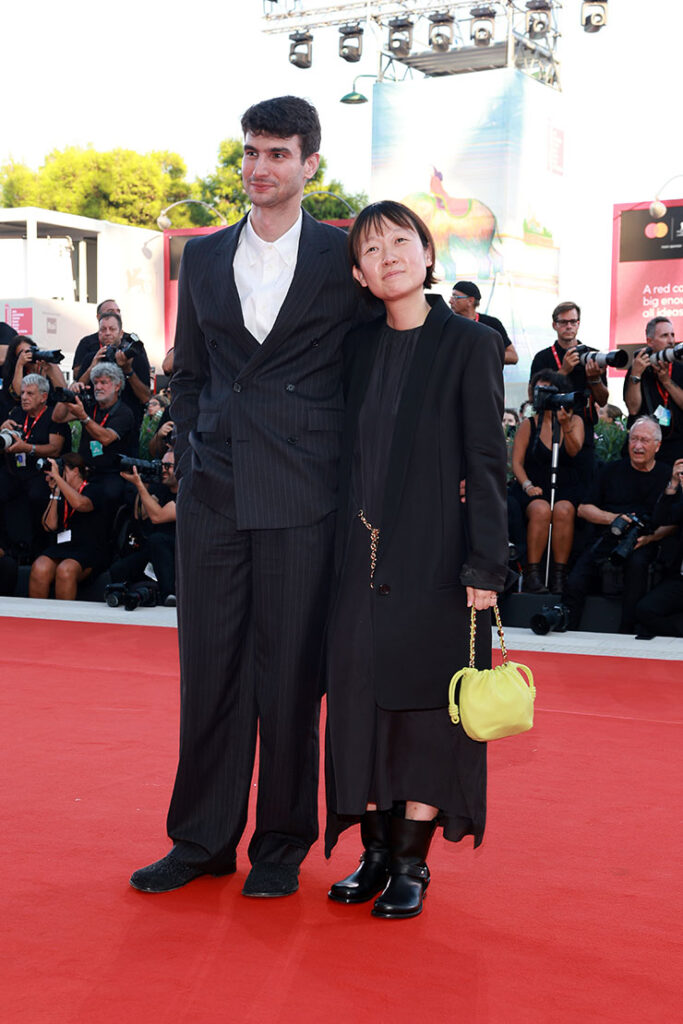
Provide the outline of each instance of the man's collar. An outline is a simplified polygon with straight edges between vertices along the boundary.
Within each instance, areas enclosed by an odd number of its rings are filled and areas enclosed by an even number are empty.
[[[296,263],[302,226],[303,215],[301,211],[295,223],[281,236],[273,242],[265,241],[258,236],[251,223],[251,214],[247,217],[245,225],[237,244],[245,247],[245,254],[250,265],[254,265],[271,247],[275,248],[285,264],[291,266]]]

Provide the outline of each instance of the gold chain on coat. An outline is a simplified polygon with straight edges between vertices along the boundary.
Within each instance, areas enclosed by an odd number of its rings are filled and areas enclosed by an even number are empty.
[[[370,587],[374,590],[374,577],[376,566],[378,541],[380,532],[379,528],[374,528],[365,515],[362,509],[356,515],[366,527],[370,533]]]

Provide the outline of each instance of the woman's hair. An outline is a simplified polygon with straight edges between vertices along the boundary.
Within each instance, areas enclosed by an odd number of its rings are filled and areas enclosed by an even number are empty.
[[[513,416],[517,425],[519,425],[520,421],[520,416],[516,409],[507,406],[504,410],[504,414],[508,414]]]
[[[424,248],[428,250],[432,260],[432,265],[426,268],[424,287],[428,290],[436,281],[434,272],[435,252],[435,244],[429,229],[418,215],[405,205],[391,200],[384,200],[367,206],[358,214],[349,232],[348,241],[349,256],[352,267],[360,267],[360,254],[363,239],[371,229],[382,231],[385,221],[401,227],[414,230],[418,235]]]
[[[62,459],[64,466],[74,469],[78,469],[84,479],[87,474],[87,467],[84,458],[79,453],[73,452],[67,452],[62,457]]]
[[[557,372],[546,369],[537,371],[530,380],[529,387],[530,394],[533,396],[534,389],[540,381],[544,381],[550,386],[557,388],[558,392],[563,393],[567,393],[571,390],[567,377]]]
[[[623,418],[624,414],[621,408],[615,405],[607,404],[606,409],[606,413],[609,418],[613,421],[619,420]]]
[[[34,345],[33,339],[29,337],[18,335],[9,343],[6,357],[2,369],[3,386],[8,388],[13,379],[16,368],[19,347],[25,344]]]

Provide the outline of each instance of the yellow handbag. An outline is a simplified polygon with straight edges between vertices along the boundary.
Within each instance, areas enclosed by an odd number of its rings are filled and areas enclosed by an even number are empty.
[[[518,734],[530,730],[533,725],[533,714],[536,691],[531,670],[526,666],[508,660],[498,607],[494,604],[494,610],[504,663],[493,669],[479,670],[474,667],[476,627],[475,607],[471,607],[470,628],[470,654],[469,665],[455,673],[449,684],[449,715],[454,724],[461,723],[469,738],[484,742]],[[456,689],[459,682],[460,688],[456,704]]]

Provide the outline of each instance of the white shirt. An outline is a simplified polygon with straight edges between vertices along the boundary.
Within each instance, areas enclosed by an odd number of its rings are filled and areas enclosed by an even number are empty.
[[[254,230],[249,217],[240,235],[233,263],[234,278],[241,303],[244,324],[258,342],[262,343],[271,331],[292,281],[296,266],[302,223],[302,212],[295,223],[283,236],[272,242],[263,241]]]

